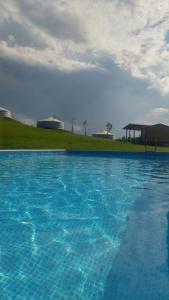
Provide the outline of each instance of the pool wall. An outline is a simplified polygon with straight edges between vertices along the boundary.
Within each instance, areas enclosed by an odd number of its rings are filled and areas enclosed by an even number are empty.
[[[169,159],[169,153],[167,152],[157,152],[153,151],[139,152],[132,152],[124,151],[126,152],[114,151],[67,151],[65,152],[69,155],[86,156],[95,156],[110,157],[123,158],[127,158],[150,159]]]

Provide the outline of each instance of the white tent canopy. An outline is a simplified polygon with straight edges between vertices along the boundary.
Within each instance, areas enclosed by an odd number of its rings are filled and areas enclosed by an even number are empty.
[[[63,121],[57,119],[54,117],[48,117],[48,118],[37,121],[37,127],[41,128],[52,129],[64,129],[64,122],[61,122]]]
[[[38,121],[51,121],[58,122],[62,122],[62,121],[57,119],[54,117],[50,117],[46,118]]]
[[[0,117],[4,117],[11,118],[11,112],[8,110],[2,107],[0,107]]]

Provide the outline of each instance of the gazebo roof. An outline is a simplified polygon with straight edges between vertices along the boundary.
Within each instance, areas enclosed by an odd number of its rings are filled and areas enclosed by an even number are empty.
[[[152,125],[141,124],[137,124],[129,123],[128,125],[123,128],[123,129],[130,130],[138,130],[138,131],[151,126]]]
[[[169,128],[169,125],[167,125],[160,123],[156,123],[158,124],[155,124],[151,126],[152,128],[156,127],[163,128]]]

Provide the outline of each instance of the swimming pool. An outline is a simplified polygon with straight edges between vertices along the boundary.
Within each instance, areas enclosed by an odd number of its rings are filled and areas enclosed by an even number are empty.
[[[10,153],[0,153],[0,226],[1,231],[0,246],[0,299],[5,300],[31,300],[49,299],[56,300],[126,300],[131,299],[144,300],[169,299],[169,215],[169,157],[148,158],[143,155],[92,155],[57,153],[51,152]]]

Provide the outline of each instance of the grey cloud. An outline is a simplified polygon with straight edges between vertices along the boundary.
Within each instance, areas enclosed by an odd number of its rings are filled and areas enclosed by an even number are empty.
[[[15,46],[17,45],[25,47],[41,48],[41,49],[46,47],[45,43],[36,35],[34,33],[30,32],[29,28],[26,28],[26,26],[14,20],[10,19],[1,23],[0,30],[0,38],[1,40],[5,40],[8,44],[10,46]],[[14,40],[12,41],[10,40],[10,36],[14,36]]]
[[[60,39],[68,39],[72,40],[76,42],[84,42],[85,40],[85,32],[82,27],[81,23],[79,22],[77,17],[73,14],[73,10],[72,13],[71,13],[64,11],[58,11],[54,10],[52,6],[48,5],[44,5],[42,1],[35,2],[30,4],[27,2],[23,1],[19,3],[19,6],[23,14],[26,14],[27,17],[38,26],[53,36],[54,36]]]
[[[125,5],[131,6],[130,7],[133,11],[137,2],[137,0],[119,0],[118,2],[117,0],[117,5],[121,5],[123,3]]]
[[[168,45],[169,41],[169,31],[168,31],[165,37],[165,38],[167,42]]]

